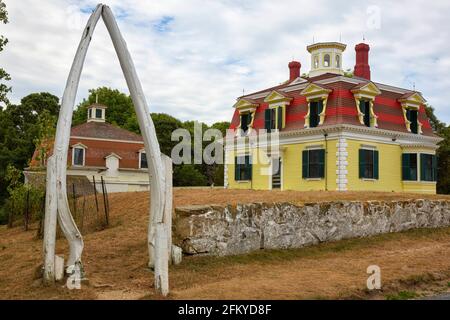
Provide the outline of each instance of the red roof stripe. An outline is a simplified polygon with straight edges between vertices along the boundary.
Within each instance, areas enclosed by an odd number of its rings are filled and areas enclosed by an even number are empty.
[[[303,112],[294,114],[286,115],[286,121],[287,123],[291,122],[300,121],[298,120],[303,120],[306,115],[306,112]]]
[[[380,104],[386,106],[397,108],[401,106],[399,102],[395,99],[388,98],[380,96],[376,96],[378,97],[375,97],[375,104]]]
[[[328,116],[336,115],[339,114],[346,115],[357,116],[358,114],[356,108],[352,106],[340,106],[338,107],[327,107],[326,114]]]
[[[390,123],[400,124],[404,125],[405,123],[404,117],[402,116],[397,116],[384,113],[379,113],[378,115],[377,113],[378,119],[378,124],[381,121],[392,122]]]

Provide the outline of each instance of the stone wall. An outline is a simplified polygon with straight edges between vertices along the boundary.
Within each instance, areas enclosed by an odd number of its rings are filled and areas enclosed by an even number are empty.
[[[288,203],[270,204],[256,203],[233,206],[201,206],[177,208],[174,223],[174,242],[181,247],[186,254],[230,255],[245,253],[261,249],[297,248],[324,242],[351,238],[364,237],[391,232],[397,232],[415,228],[428,228],[450,226],[450,201],[430,200],[412,200],[410,201],[382,202],[378,201],[364,202],[353,202],[347,201],[296,205]]]

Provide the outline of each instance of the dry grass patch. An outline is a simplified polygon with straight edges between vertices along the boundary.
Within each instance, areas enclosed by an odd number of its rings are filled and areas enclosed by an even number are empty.
[[[172,267],[170,272],[171,298],[279,298],[342,297],[363,288],[367,277],[365,270],[369,264],[379,264],[383,273],[383,281],[397,280],[407,276],[422,274],[426,271],[441,271],[450,269],[449,255],[450,229],[418,230],[400,234],[391,234],[365,239],[348,240],[295,250],[262,251],[240,256],[218,258],[208,257],[186,257],[180,266]],[[135,299],[153,291],[153,275],[147,268],[147,251],[146,240],[148,220],[149,196],[147,192],[135,193],[111,194],[110,199],[111,212],[110,217],[111,227],[101,231],[84,235],[85,249],[82,259],[91,284],[78,291],[65,290],[60,285],[55,288],[43,288],[36,280],[36,269],[42,262],[42,241],[36,239],[36,225],[30,232],[23,232],[21,227],[10,229],[0,226],[0,299],[89,299],[104,298]],[[174,189],[174,206],[217,204],[232,204],[254,202],[291,202],[298,203],[337,200],[402,200],[422,198],[439,199],[450,199],[450,196],[440,196],[409,194],[353,192],[313,192],[205,189]],[[68,250],[65,239],[57,239],[57,254],[67,256]]]

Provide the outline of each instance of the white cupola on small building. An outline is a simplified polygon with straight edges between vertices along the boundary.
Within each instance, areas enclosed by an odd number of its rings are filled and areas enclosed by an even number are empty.
[[[346,45],[338,42],[324,42],[320,43],[317,43],[307,46],[307,50],[311,55],[311,69],[308,77],[312,77],[327,73],[330,73],[344,75],[344,71],[342,67],[342,55],[346,48]]]
[[[107,107],[106,106],[101,104],[96,103],[94,104],[93,104],[88,107],[88,111],[87,122],[105,122],[106,120],[106,111]]]

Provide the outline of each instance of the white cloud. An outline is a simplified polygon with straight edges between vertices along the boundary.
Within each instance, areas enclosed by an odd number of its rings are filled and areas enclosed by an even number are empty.
[[[118,17],[120,26],[136,64],[152,112],[166,112],[183,120],[198,119],[208,123],[230,120],[235,99],[244,90],[250,92],[280,83],[288,78],[287,64],[293,57],[302,62],[302,72],[309,71],[310,59],[305,47],[313,41],[341,40],[349,45],[344,58],[344,68],[354,68],[354,45],[362,40],[363,34],[372,48],[370,58],[373,80],[393,85],[410,88],[415,85],[435,108],[440,119],[450,123],[450,109],[445,106],[450,99],[450,80],[447,75],[450,67],[449,21],[450,5],[447,1],[344,1],[244,1],[234,0],[212,1],[166,1],[110,0],[108,3]],[[47,0],[43,1],[21,0],[5,0],[11,22],[0,30],[11,41],[1,56],[1,63],[13,77],[11,97],[14,103],[31,92],[48,91],[61,97],[83,26],[89,15],[89,8],[95,7],[96,1]],[[87,89],[106,85],[128,92],[105,26],[100,22],[95,33],[85,66],[78,95],[78,101],[87,96]]]

